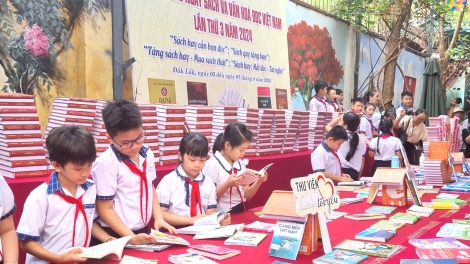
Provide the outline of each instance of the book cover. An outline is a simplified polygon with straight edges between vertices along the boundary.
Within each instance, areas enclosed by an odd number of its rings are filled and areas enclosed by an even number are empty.
[[[212,245],[208,244],[203,244],[205,245],[194,245],[190,247],[196,250],[203,251],[219,255],[222,255],[232,253],[240,252],[239,250],[229,249],[229,248]]]
[[[420,259],[454,259],[452,258],[458,259],[458,263],[470,263],[470,249],[427,249],[417,248],[416,253]]]
[[[296,212],[296,203],[297,199],[296,198],[291,191],[284,191],[274,190],[268,200],[264,206],[261,212],[263,218],[283,220],[299,222],[300,221],[306,221],[306,216],[299,216]]]
[[[408,209],[407,209],[406,213],[409,214],[417,215],[419,216],[423,216],[427,217],[434,213],[434,209],[432,208],[428,208],[420,206],[414,205],[413,205]]]
[[[305,226],[305,223],[299,223],[284,221],[278,221],[274,232],[269,251],[269,256],[271,256],[294,260],[296,259],[300,246]]]
[[[313,260],[313,264],[356,264],[368,258],[368,256],[352,252],[340,250],[334,250],[329,253],[322,256]]]
[[[270,88],[268,87],[257,87],[258,99],[258,108],[261,109],[270,109],[272,108],[271,103]]]
[[[402,213],[396,213],[396,214],[390,217],[389,220],[394,221],[400,222],[402,223],[413,224],[417,221],[418,221],[420,217],[415,215],[408,214]]]
[[[470,220],[453,219],[452,219],[452,222],[456,224],[465,225],[470,225]]]
[[[416,248],[431,249],[452,249],[465,248],[469,248],[468,246],[460,242],[453,238],[434,238],[430,239],[409,239],[409,243],[416,247]]]
[[[404,223],[401,223],[388,220],[380,220],[380,221],[372,225],[371,224],[371,228],[377,228],[387,230],[391,230],[395,231],[399,229],[404,226]]]
[[[420,259],[402,259],[400,260],[400,264],[456,264],[458,263],[457,259],[453,258],[455,259],[428,259],[424,260]]]
[[[280,89],[276,88],[275,90],[276,98],[276,108],[280,110],[287,109],[288,109],[288,102],[287,93],[287,89]]]
[[[402,185],[383,185],[382,192],[382,204],[384,205],[397,206],[403,206],[407,205],[407,192],[405,187],[402,183]]]
[[[177,236],[174,236],[157,231],[152,229],[151,232],[151,236],[152,234],[155,238],[157,243],[166,244],[172,244],[187,245],[191,244],[189,242],[182,238]]]
[[[155,104],[176,104],[175,80],[170,80],[158,79],[148,78],[148,86],[150,103]]]
[[[188,101],[188,105],[203,105],[207,106],[208,104],[207,89],[206,83],[196,82],[189,82],[188,80],[187,85]]]
[[[276,224],[267,223],[258,221],[256,221],[250,224],[246,225],[245,225],[244,229],[251,230],[267,232],[273,232],[276,226]]]
[[[363,214],[350,214],[343,216],[346,218],[356,220],[366,220],[377,219],[381,219],[386,218],[386,215],[379,213],[365,213]]]
[[[369,208],[364,212],[369,213],[374,213],[389,214],[393,212],[396,208],[397,207],[391,206],[373,206]]]
[[[122,260],[121,260],[120,264],[157,264],[158,262],[158,260],[149,260],[135,257],[129,256],[123,256]]]
[[[238,231],[243,231],[244,227],[244,224],[233,224],[235,225],[230,225],[222,226],[216,229],[201,234],[197,234],[192,238],[196,240],[199,239],[205,239],[222,238],[226,238],[230,237]]]
[[[196,253],[186,253],[188,254],[173,255],[169,255],[168,260],[172,263],[189,263],[208,264],[217,264],[217,262],[215,262],[203,256]]]
[[[227,245],[231,245],[250,246],[255,246],[255,247],[268,235],[264,234],[251,232],[237,232],[231,237],[226,240],[225,240],[224,244]]]
[[[370,242],[365,242],[354,240],[344,240],[334,247],[336,249],[350,251],[371,256],[387,258],[394,254],[399,249],[398,245],[387,244]]]
[[[368,240],[381,242],[385,242],[396,234],[396,232],[391,230],[387,230],[376,228],[368,228],[355,235],[355,239]]]
[[[124,247],[127,249],[132,249],[141,251],[154,252],[158,252],[171,246],[172,245],[160,245],[154,244],[138,245],[128,244]]]

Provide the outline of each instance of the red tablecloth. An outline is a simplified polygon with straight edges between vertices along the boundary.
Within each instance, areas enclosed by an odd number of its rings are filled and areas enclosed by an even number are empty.
[[[296,177],[305,176],[312,172],[311,166],[310,155],[311,151],[298,152],[268,156],[256,157],[249,158],[250,162],[248,166],[249,168],[258,170],[261,169],[269,163],[275,163],[269,170],[269,178],[261,187],[251,201],[247,203],[248,208],[263,206],[266,202],[273,190],[290,190],[290,179]],[[15,226],[17,226],[20,217],[23,210],[23,206],[27,197],[31,191],[45,181],[48,177],[40,177],[36,178],[27,178],[19,179],[5,178],[13,192],[15,197],[15,202],[17,205],[17,209],[13,215]],[[156,184],[166,175],[176,168],[174,166],[166,166],[162,167],[157,167],[156,171],[159,178]],[[24,253],[20,254],[20,263],[24,263]]]
[[[437,210],[434,214],[429,217],[423,217],[416,223],[412,225],[406,225],[397,231],[397,235],[390,239],[386,243],[402,245],[407,247],[398,254],[385,262],[394,264],[399,263],[400,259],[407,258],[416,259],[415,247],[408,243],[409,236],[413,234],[418,230],[433,221],[442,222],[437,226],[418,237],[424,238],[433,238],[439,230],[440,226],[447,222],[451,222],[453,218],[463,219],[466,211],[468,212],[469,204],[453,214],[445,218],[441,217],[448,210]],[[318,251],[309,256],[299,254],[295,261],[285,260],[268,256],[269,248],[272,237],[272,233],[268,233],[268,235],[257,247],[235,246],[227,246],[225,247],[241,250],[241,254],[237,256],[224,260],[218,262],[229,264],[252,263],[255,259],[257,264],[272,263],[275,259],[292,263],[312,263],[312,259],[316,258],[324,254],[322,247]],[[342,217],[327,224],[331,240],[332,246],[334,246],[345,239],[353,239],[356,234],[380,220],[356,221]],[[173,246],[160,252],[144,252],[132,250],[126,250],[123,254],[148,259],[158,259],[158,263],[170,263],[167,258],[171,254],[182,254],[186,253],[187,247],[179,246]],[[232,216],[232,223],[243,223],[248,224],[254,221],[261,221],[274,223],[276,221],[257,218],[253,213],[261,210],[261,207],[251,209],[246,212],[238,214]],[[363,213],[370,205],[364,202],[342,206],[336,211],[341,211],[351,213]],[[198,240],[193,240],[191,235],[180,235],[193,245],[204,244],[211,244],[220,246],[224,246],[224,239]],[[89,263],[116,264],[120,261],[102,260],[96,260]],[[341,197],[354,197],[355,194],[351,192],[341,192]],[[436,196],[435,194],[426,194],[423,198],[428,201]],[[400,207],[392,213],[401,212],[405,212],[409,205],[405,207]],[[376,258],[370,256],[367,260],[360,263],[372,263]],[[470,198],[470,194],[461,194],[460,199],[466,199]],[[380,205],[380,198],[379,196],[373,205]]]

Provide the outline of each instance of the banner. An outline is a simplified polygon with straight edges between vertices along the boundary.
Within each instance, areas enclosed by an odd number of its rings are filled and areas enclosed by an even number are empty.
[[[177,104],[228,105],[243,107],[259,107],[259,87],[267,88],[263,97],[268,96],[270,106],[277,107],[270,102],[275,100],[276,89],[289,89],[289,71],[287,49],[287,38],[285,0],[262,1],[248,0],[229,1],[220,0],[127,0],[126,5],[129,36],[130,55],[138,61],[132,65],[132,79],[137,102],[155,102],[154,98],[163,98],[161,86],[148,86],[158,80],[164,80],[168,83],[174,82]],[[170,101],[162,99],[162,104]]]

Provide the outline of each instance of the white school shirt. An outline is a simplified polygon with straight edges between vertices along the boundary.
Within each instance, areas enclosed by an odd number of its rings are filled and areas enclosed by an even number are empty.
[[[359,131],[365,134],[366,138],[370,141],[373,137],[373,135],[372,131],[373,127],[371,124],[371,122],[372,120],[363,114],[360,121]]]
[[[3,177],[3,176],[0,175],[0,221],[4,220],[10,216],[14,213],[16,209],[16,205],[14,202],[14,197],[12,192],[10,188]],[[2,248],[2,242],[0,238],[0,252]],[[0,257],[0,261],[2,261],[2,257]]]
[[[99,156],[93,164],[92,171],[92,175],[97,187],[97,200],[114,200],[113,207],[117,214],[126,226],[132,230],[138,230],[146,227],[150,220],[152,215],[153,199],[153,183],[157,180],[153,153],[147,146],[142,146],[139,152],[139,164],[136,164],[141,171],[145,159],[147,162],[147,186],[146,190],[148,194],[146,216],[144,213],[145,222],[142,221],[140,204],[142,199],[142,205],[145,209],[145,193],[140,194],[140,177],[131,171],[123,161],[124,160],[135,163],[128,157],[122,154],[112,145],[106,151]],[[109,227],[105,222],[99,219],[99,223],[103,226]]]
[[[324,112],[328,111],[327,104],[324,99],[321,98],[315,95],[311,100],[309,104],[309,108],[308,111],[315,112]]]
[[[49,252],[59,255],[72,246],[72,241],[76,206],[67,202],[54,192],[59,190],[66,195],[71,196],[70,192],[60,186],[56,172],[54,172],[48,181],[43,183],[31,192],[25,202],[24,207],[17,229],[18,240],[32,240],[36,242]],[[78,185],[75,198],[82,196],[82,201],[87,215],[89,238],[86,242],[87,247],[90,241],[92,224],[95,216],[96,187],[92,180],[87,180],[84,184]],[[76,220],[75,231],[75,247],[83,247],[85,243],[86,233],[86,224],[83,215],[79,212]],[[27,253],[26,258],[26,264],[35,264],[50,263]]]
[[[376,106],[375,111],[372,117],[371,118],[372,121],[375,128],[377,129],[379,128],[379,124],[381,119],[381,114],[378,106]]]
[[[246,166],[239,160],[234,162],[233,167],[229,164],[227,160],[217,151],[205,164],[203,169],[203,173],[211,178],[216,185],[217,188],[226,182],[229,177],[230,173],[234,167],[238,172],[245,170]],[[239,204],[243,201],[246,201],[244,194],[243,187],[245,187],[241,185],[237,187],[241,193],[239,194],[236,187],[232,187],[231,202],[230,199],[230,187],[219,200],[217,206],[217,211],[220,211],[232,208]]]
[[[334,102],[330,102],[327,100],[325,100],[326,104],[327,108],[326,106],[327,112],[338,112],[338,108],[336,103]]]
[[[333,153],[324,141],[311,153],[311,161],[313,173],[320,172],[327,172],[335,175],[342,176],[341,169],[341,163],[338,159]]]
[[[401,143],[400,139],[397,138],[393,136],[389,136],[388,138],[380,138],[380,140],[379,141],[377,136],[377,138],[373,138],[370,142],[370,149],[371,151],[375,151],[374,159],[376,160],[385,161],[389,161],[393,158],[392,157],[396,155],[396,152],[400,151],[402,143]],[[378,153],[380,150],[380,154]],[[377,145],[378,142],[378,147]]]
[[[412,107],[408,107],[408,108],[402,103],[401,102],[401,106],[396,109],[396,117],[399,117],[401,115],[401,111],[404,110],[412,110],[414,113],[414,108]]]
[[[343,143],[338,150],[337,153],[340,158],[342,168],[350,168],[355,170],[358,172],[360,171],[362,164],[362,160],[363,158],[366,153],[366,143],[364,138],[360,135],[358,135],[359,141],[356,151],[352,158],[348,161],[347,162],[346,157],[350,149],[350,141],[351,133],[353,132],[348,131],[348,141]]]
[[[167,208],[169,213],[177,215],[190,217],[190,206],[192,185],[184,180],[189,178],[185,173],[180,165],[172,172],[163,177],[157,187],[156,191],[161,208]],[[215,185],[211,178],[200,172],[198,176],[193,180],[198,183],[201,197],[202,214],[205,214],[207,209],[217,209],[217,198]],[[197,205],[197,215],[201,214],[199,209],[199,205]]]

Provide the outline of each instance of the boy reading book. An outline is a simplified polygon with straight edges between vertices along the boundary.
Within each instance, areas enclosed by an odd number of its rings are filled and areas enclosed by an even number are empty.
[[[340,126],[335,126],[327,133],[326,138],[311,154],[311,161],[313,173],[321,172],[328,178],[335,182],[346,181],[353,181],[350,175],[342,173],[342,168],[340,159],[336,152],[344,142],[348,140],[348,135],[344,127]]]
[[[18,240],[14,224],[12,215],[16,208],[12,191],[11,190],[3,177],[4,176],[0,176],[0,241],[0,247],[1,251],[0,258],[0,264],[2,261],[6,264],[18,264]]]
[[[144,144],[146,133],[142,126],[142,117],[137,103],[126,100],[108,102],[102,111],[103,121],[105,125],[110,146],[93,164],[92,173],[93,178],[96,183],[97,193],[97,211],[100,217],[99,222],[108,233],[115,237],[120,237],[143,233],[148,234],[147,227],[152,216],[156,220],[153,224],[155,229],[164,228],[172,233],[176,230],[164,220],[153,183],[157,180],[156,175],[153,152]],[[154,238],[147,234],[147,240],[145,244],[154,242]]]

